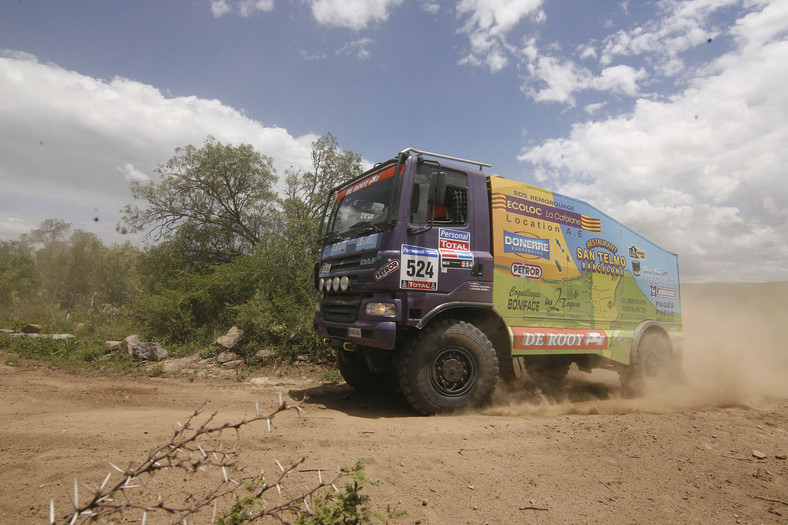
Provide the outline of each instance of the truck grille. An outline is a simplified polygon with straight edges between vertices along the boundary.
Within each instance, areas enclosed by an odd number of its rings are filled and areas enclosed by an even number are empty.
[[[337,258],[332,260],[331,262],[332,272],[346,272],[358,270],[361,266],[362,256],[359,255],[342,258]]]
[[[322,306],[322,310],[323,318],[327,321],[334,322],[351,323],[357,321],[361,299],[360,297],[334,296],[328,296],[323,299]]]

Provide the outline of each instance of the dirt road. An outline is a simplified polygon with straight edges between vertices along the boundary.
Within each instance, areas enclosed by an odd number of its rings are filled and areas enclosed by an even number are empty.
[[[242,429],[237,447],[243,463],[252,470],[276,471],[276,459],[283,464],[306,456],[302,475],[311,477],[289,488],[294,492],[318,480],[314,468],[326,472],[364,457],[367,472],[380,486],[364,488],[378,509],[392,502],[409,511],[397,524],[622,523],[788,523],[788,387],[785,344],[781,344],[776,321],[785,317],[779,310],[756,311],[747,307],[764,301],[763,291],[717,291],[703,288],[685,294],[686,356],[687,385],[641,400],[622,400],[615,376],[572,373],[568,384],[570,401],[555,405],[527,396],[523,390],[499,389],[491,406],[471,413],[434,417],[418,417],[397,397],[360,397],[344,384],[322,384],[317,372],[306,367],[267,373],[270,380],[261,385],[230,380],[190,380],[183,378],[139,378],[74,375],[0,354],[0,523],[46,523],[51,499],[59,521],[68,515],[75,478],[99,484],[110,470],[109,462],[123,466],[141,460],[153,442],[161,443],[171,435],[175,425],[208,400],[208,411],[218,411],[217,421],[234,421],[254,413],[256,402],[264,412],[276,408],[280,392],[290,403],[300,402],[305,414],[286,412],[278,415],[271,433],[261,421]],[[183,490],[179,483],[166,482],[152,488],[165,496]],[[783,305],[785,287],[775,292]],[[162,516],[147,523],[166,523]]]

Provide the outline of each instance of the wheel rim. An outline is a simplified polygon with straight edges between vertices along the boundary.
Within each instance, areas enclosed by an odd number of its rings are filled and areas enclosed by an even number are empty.
[[[665,374],[668,361],[667,350],[660,345],[648,349],[645,353],[644,357],[643,370],[645,377],[650,378],[655,378],[660,377]]]
[[[662,360],[660,355],[655,352],[651,352],[646,355],[644,366],[644,375],[650,378],[658,376],[662,368]]]
[[[459,347],[448,347],[441,350],[433,360],[430,370],[430,381],[435,390],[442,395],[449,397],[461,396],[470,390],[476,381],[476,366],[472,355],[464,349]]]

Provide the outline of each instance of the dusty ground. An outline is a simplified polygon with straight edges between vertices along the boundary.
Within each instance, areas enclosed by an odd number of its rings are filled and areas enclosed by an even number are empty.
[[[640,400],[621,400],[615,376],[574,373],[569,380],[570,402],[554,405],[526,396],[523,391],[497,392],[493,405],[472,413],[437,417],[417,417],[398,397],[361,397],[343,384],[321,384],[319,372],[309,367],[259,373],[270,378],[264,385],[217,379],[99,377],[68,374],[39,364],[0,357],[0,523],[46,523],[52,499],[59,523],[67,516],[75,478],[99,484],[110,470],[109,461],[122,466],[141,460],[155,440],[159,444],[171,436],[175,423],[183,420],[206,400],[210,411],[218,411],[217,421],[235,421],[254,413],[256,402],[264,412],[276,408],[280,391],[288,402],[300,401],[305,413],[279,413],[269,434],[263,421],[243,428],[237,446],[248,469],[276,472],[276,464],[307,457],[300,469],[330,471],[365,457],[367,473],[381,484],[365,489],[379,508],[390,502],[405,507],[409,513],[396,524],[617,523],[788,523],[788,349],[780,333],[788,318],[781,307],[788,299],[788,285],[774,286],[697,286],[684,288],[687,385]],[[318,481],[316,472],[303,472],[290,486],[291,493]],[[185,489],[178,480],[148,487],[167,496]],[[147,523],[166,523],[165,517],[150,518]]]

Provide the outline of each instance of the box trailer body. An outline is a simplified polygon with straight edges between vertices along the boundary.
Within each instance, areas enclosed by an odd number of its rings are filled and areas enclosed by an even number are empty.
[[[486,164],[409,149],[334,190],[328,203],[322,251],[315,278],[322,296],[318,301],[314,329],[337,349],[340,369],[350,384],[360,390],[399,385],[411,404],[425,414],[476,405],[490,396],[498,374],[508,379],[531,377],[545,390],[558,386],[571,362],[584,370],[607,368],[620,371],[625,389],[637,390],[648,377],[680,375],[682,328],[677,255],[651,242],[584,201],[482,172]]]

